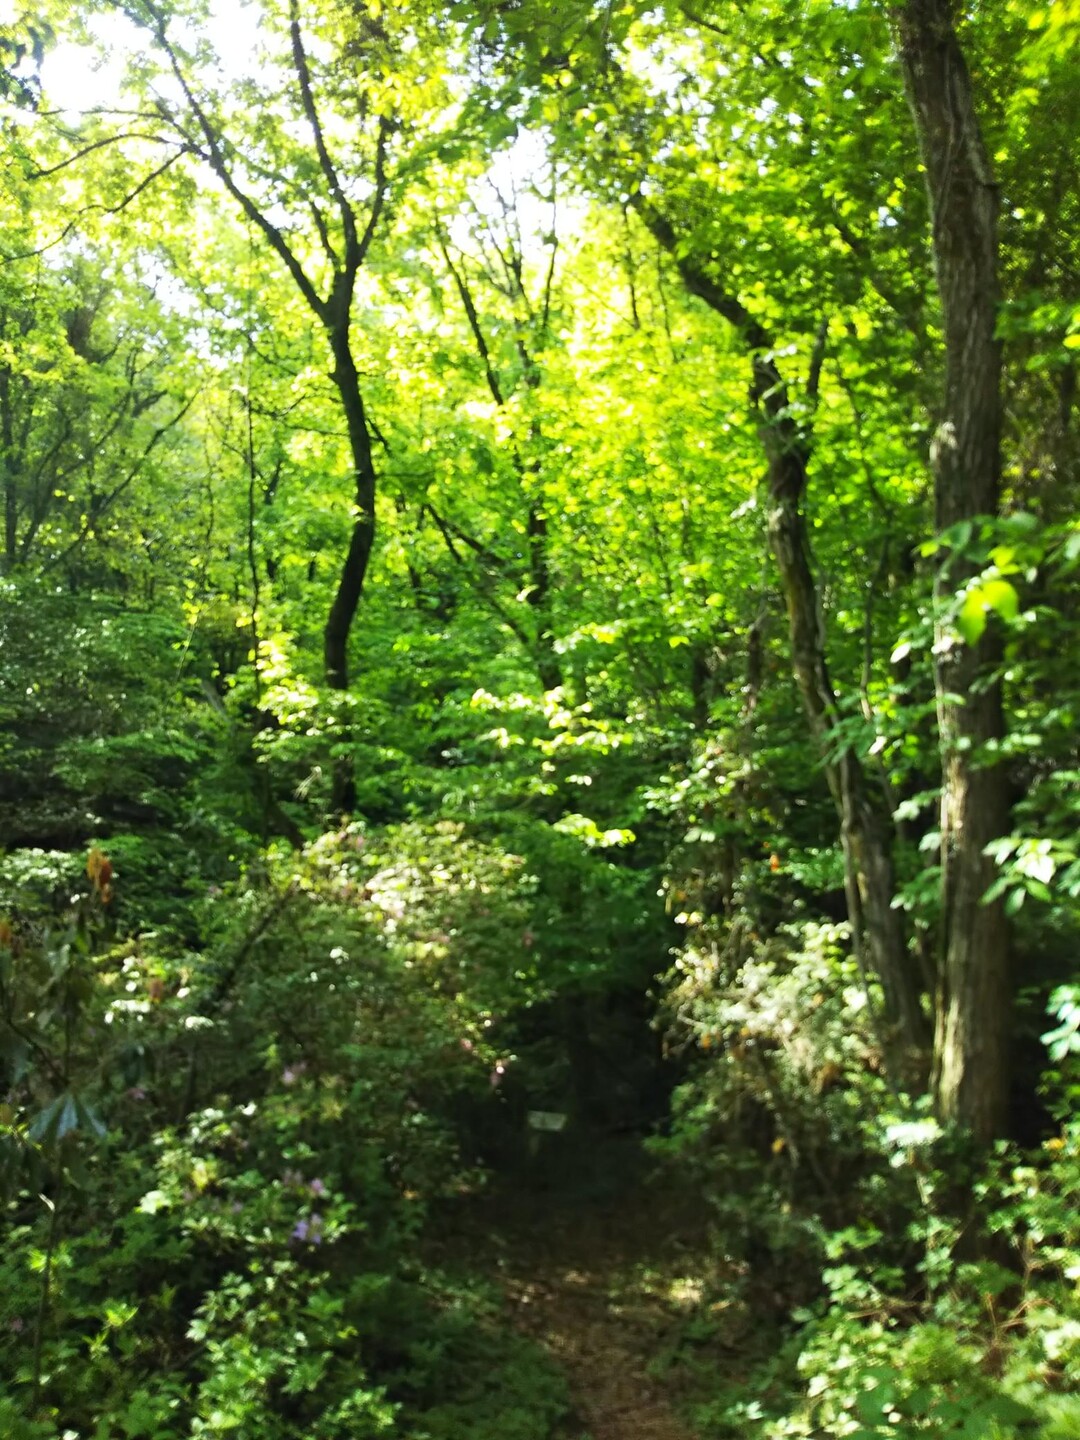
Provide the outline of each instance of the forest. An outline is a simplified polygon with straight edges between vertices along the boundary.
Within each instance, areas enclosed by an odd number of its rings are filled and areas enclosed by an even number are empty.
[[[2,0],[0,41],[0,1440],[1080,1440],[1080,2],[1039,0]]]

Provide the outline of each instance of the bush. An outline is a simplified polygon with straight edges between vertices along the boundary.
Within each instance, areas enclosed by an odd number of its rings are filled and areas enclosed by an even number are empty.
[[[453,1107],[462,1090],[490,1098],[501,1055],[489,1038],[494,1008],[516,1005],[535,982],[522,939],[529,882],[521,861],[442,826],[429,833],[415,826],[369,840],[358,828],[324,837],[300,857],[284,856],[196,907],[203,949],[174,950],[163,936],[118,934],[109,913],[120,877],[102,851],[94,851],[72,906],[48,923],[8,925],[3,938],[5,1034],[22,1042],[5,1052],[0,1136],[8,1197],[0,1272],[0,1367],[9,1379],[5,1435],[151,1436],[163,1440],[242,1433],[278,1440],[361,1440],[389,1434],[450,1435],[462,1407],[476,1409],[480,1434],[498,1434],[492,1380],[521,1440],[541,1440],[565,1405],[560,1381],[524,1342],[503,1333],[483,1292],[453,1284],[421,1264],[418,1243],[429,1201],[477,1183],[458,1153]],[[69,874],[70,866],[38,856],[13,888],[21,896]]]

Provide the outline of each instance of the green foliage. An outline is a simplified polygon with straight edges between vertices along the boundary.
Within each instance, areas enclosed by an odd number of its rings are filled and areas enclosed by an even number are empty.
[[[369,848],[358,830],[326,836],[301,862],[284,864],[272,890],[242,887],[217,901],[212,955],[169,954],[145,936],[96,953],[105,925],[104,887],[120,881],[92,862],[92,895],[81,901],[66,936],[48,940],[42,955],[20,934],[18,989],[3,988],[6,1036],[27,1041],[11,1069],[4,1118],[11,1219],[4,1259],[4,1363],[23,1422],[51,1415],[89,1434],[216,1435],[251,1428],[274,1437],[450,1434],[458,1409],[476,1408],[480,1434],[492,1375],[499,1376],[499,1408],[522,1387],[516,1435],[542,1437],[564,1406],[560,1384],[524,1343],[501,1335],[483,1294],[446,1292],[446,1282],[408,1258],[431,1200],[473,1182],[456,1153],[453,1125],[457,1095],[471,1088],[496,1104],[488,1079],[499,1053],[486,1038],[491,1003],[519,1004],[520,969],[495,972],[511,935],[521,943],[521,902],[500,892],[521,862],[464,840],[455,827],[425,834],[417,826]]]
[[[1078,343],[1076,2],[967,7],[960,32],[1000,205],[1003,509],[935,532],[928,443],[945,416],[935,244],[893,21],[911,7],[763,0],[758,4],[326,1],[47,3],[0,27],[0,775],[0,1431],[19,1440],[182,1440],[230,1434],[280,1440],[547,1440],[567,1408],[564,1379],[507,1321],[496,1293],[431,1261],[433,1233],[488,1177],[532,1188],[557,1166],[598,1187],[607,1132],[662,1128],[649,1146],[708,1217],[713,1254],[665,1352],[694,1370],[703,1435],[1068,1439],[1080,1428],[1076,945],[1080,923],[1076,355]],[[970,860],[984,905],[1001,907],[1024,984],[1010,1029],[1017,1126],[1034,1149],[982,1154],[936,1121],[925,1055],[898,1055],[875,974],[867,885],[880,880],[929,1021],[957,999],[947,964],[950,853]],[[1008,824],[940,833],[941,796],[959,772],[1008,784]],[[742,1376],[710,1371],[729,1303],[751,1332]],[[812,635],[795,626],[783,546],[806,572]],[[949,734],[1000,680],[1005,724]],[[988,660],[962,694],[942,693],[946,657]],[[345,615],[350,688],[327,670],[328,641]],[[528,1136],[536,1107],[570,1117],[566,1134]],[[363,574],[342,565],[369,522],[377,539]]]

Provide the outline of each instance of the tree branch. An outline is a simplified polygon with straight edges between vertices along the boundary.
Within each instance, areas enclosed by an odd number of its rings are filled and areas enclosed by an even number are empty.
[[[505,399],[498,376],[494,368],[490,352],[471,293],[464,277],[451,259],[442,225],[436,221],[436,234],[442,255],[460,296],[484,369],[489,390],[496,404],[501,408],[505,407]]]
[[[194,403],[199,392],[195,391],[184,403],[174,416],[163,425],[156,428],[138,458],[125,477],[102,501],[91,520],[83,524],[80,532],[67,548],[43,566],[43,574],[60,565],[84,543],[101,517],[130,486],[139,475],[145,462],[162,438],[182,420]]]
[[[148,175],[116,205],[101,203],[90,204],[78,212],[55,238],[33,250],[13,255],[0,255],[2,263],[16,263],[43,255],[63,243],[78,227],[82,219],[89,214],[96,212],[109,215],[120,215],[129,205],[186,153],[191,153],[185,144]]]
[[[203,157],[250,221],[257,226],[286,267],[309,307],[325,325],[327,318],[327,305],[315,288],[280,229],[271,222],[258,205],[236,182],[225,155],[222,139],[194,92],[167,32],[164,14],[155,4],[147,3],[147,11],[155,22],[155,38],[166,56],[175,79],[180,86],[190,111],[201,131],[206,148]],[[128,9],[127,13],[140,28],[150,28]]]
[[[290,35],[293,60],[298,82],[303,110],[313,136],[318,161],[331,195],[337,205],[343,228],[346,256],[357,247],[357,234],[355,214],[343,190],[335,167],[329,153],[314,97],[310,71],[301,33],[298,0],[290,0]]]
[[[353,277],[365,261],[384,208],[388,189],[388,178],[386,172],[387,144],[392,130],[392,122],[385,116],[380,116],[375,158],[375,189],[367,224],[356,248],[351,271]]]

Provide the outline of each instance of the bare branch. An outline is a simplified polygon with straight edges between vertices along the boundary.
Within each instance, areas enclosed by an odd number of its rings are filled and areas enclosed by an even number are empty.
[[[309,206],[323,249],[335,270],[340,268],[339,258],[331,240],[324,216],[316,201],[311,198]]]
[[[134,131],[121,131],[87,144],[71,155],[54,165],[36,169],[28,173],[27,178],[32,181],[47,178],[60,172],[98,150],[132,139],[139,139],[158,144],[167,144],[172,143],[161,135]]]
[[[338,208],[344,233],[346,256],[357,246],[357,234],[355,213],[343,190],[335,167],[329,153],[314,97],[310,71],[301,33],[298,0],[290,0],[290,35],[293,58],[304,113],[311,130],[319,163],[330,193]]]
[[[185,145],[179,149],[161,165],[151,172],[117,204],[94,203],[83,208],[68,222],[57,236],[36,249],[12,255],[0,254],[0,263],[11,264],[39,257],[60,245],[78,228],[81,221],[89,214],[98,213],[115,216],[121,213],[151,185],[185,154],[190,152]]]
[[[67,560],[86,540],[101,517],[131,485],[141,472],[143,466],[162,438],[179,423],[192,407],[199,393],[195,391],[166,423],[157,427],[123,480],[104,498],[91,519],[84,523],[78,535],[59,555],[52,558],[43,568],[43,573],[47,573]]]
[[[478,571],[471,566],[455,545],[455,537],[447,523],[431,505],[427,504],[425,508],[434,521],[450,555],[470,579],[473,589],[515,636],[526,651],[532,652],[533,642],[527,631],[504,606],[492,591],[490,583],[491,577],[482,570]]]
[[[463,274],[455,265],[450,256],[445,234],[440,223],[436,221],[436,233],[442,255],[460,296],[484,368],[489,390],[496,404],[501,408],[505,407],[505,399],[498,376],[494,368],[490,352],[471,293]]]
[[[556,226],[557,218],[557,203],[553,180],[551,204],[550,258],[544,285],[540,332],[543,340],[548,336],[554,276],[559,243]]]
[[[375,189],[367,224],[357,247],[352,266],[352,274],[356,273],[363,264],[373,239],[385,205],[388,188],[388,179],[386,171],[387,145],[392,129],[392,122],[385,116],[380,116],[375,158]]]
[[[206,149],[203,157],[250,221],[256,225],[285,265],[310,309],[326,324],[328,317],[327,304],[318,293],[279,227],[273,224],[254,200],[240,187],[233,174],[225,154],[222,137],[211,121],[195,93],[166,30],[164,15],[156,5],[148,3],[146,9],[155,21],[154,34],[183,93],[189,109],[202,134]],[[129,10],[128,13],[141,28],[150,28]]]

